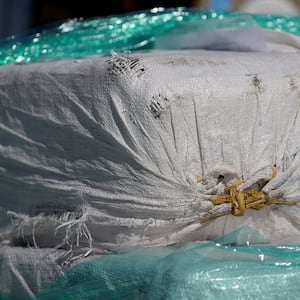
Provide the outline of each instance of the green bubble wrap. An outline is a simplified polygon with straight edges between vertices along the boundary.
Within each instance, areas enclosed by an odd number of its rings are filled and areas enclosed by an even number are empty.
[[[272,246],[261,236],[249,227],[244,227],[215,241],[202,244],[193,243],[180,247],[139,248],[104,256],[100,258],[81,263],[70,270],[54,284],[36,296],[38,300],[92,300],[96,299],[143,300],[194,300],[203,299],[207,300],[256,299],[299,299],[300,291],[300,274],[299,245],[287,246]]]
[[[80,58],[91,55],[100,54],[108,54],[112,51],[118,51],[148,49],[153,49],[155,38],[180,25],[195,22],[204,27],[211,26],[220,28],[253,26],[254,23],[263,28],[288,32],[293,34],[300,35],[300,17],[294,17],[266,15],[251,15],[242,13],[232,12],[205,11],[196,9],[180,8],[170,9],[156,8],[149,11],[136,12],[131,14],[84,20],[70,20],[56,26],[42,28],[34,33],[11,37],[4,40],[0,41],[0,65],[12,63],[25,63],[35,61],[55,60],[65,58]]]
[[[36,300],[113,300],[194,300],[203,299],[207,300],[258,299],[281,299],[298,300],[300,293],[300,244],[276,246],[271,245],[265,237],[250,227],[245,226],[235,231],[210,242],[198,243],[194,242],[179,246],[145,248],[141,247],[123,250],[79,263],[70,269],[48,287],[34,296]],[[0,294],[0,300],[32,300],[32,298]]]

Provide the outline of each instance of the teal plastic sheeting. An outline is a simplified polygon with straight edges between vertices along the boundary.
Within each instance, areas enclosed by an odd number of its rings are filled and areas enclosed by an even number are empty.
[[[282,31],[298,35],[300,35],[300,17],[292,17],[265,15],[252,15],[234,12],[204,11],[196,9],[180,8],[170,9],[156,8],[149,11],[144,11],[131,14],[83,20],[72,20],[64,22],[55,26],[38,29],[31,34],[10,37],[0,42],[0,65],[12,63],[23,63],[35,61],[60,59],[63,58],[79,58],[96,54],[109,54],[112,50],[117,51],[149,49],[154,48],[156,38],[179,26],[197,22],[199,27],[213,30],[217,28],[236,27],[234,28],[258,26],[269,29]]]
[[[46,290],[42,291],[36,298],[40,300],[71,299],[89,300],[93,299],[210,299],[299,299],[300,291],[300,245],[278,246],[272,246],[259,234],[249,227],[244,227],[215,241],[202,244],[192,243],[182,246],[151,248],[135,248],[105,256],[78,264]]]

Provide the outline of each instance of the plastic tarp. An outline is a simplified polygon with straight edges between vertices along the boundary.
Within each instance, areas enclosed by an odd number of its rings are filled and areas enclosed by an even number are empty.
[[[79,19],[70,20],[47,27],[33,29],[31,33],[11,37],[0,41],[0,64],[19,63],[25,63],[34,61],[53,60],[71,57],[75,58],[84,57],[95,54],[108,54],[112,51],[155,49],[165,48],[165,44],[157,43],[157,39],[164,35],[169,35],[171,31],[178,29],[188,31],[196,26],[206,40],[211,38],[211,34],[218,29],[222,30],[235,28],[261,28],[300,35],[300,18],[296,16],[284,16],[265,14],[249,14],[237,12],[227,12],[221,11],[192,9],[182,7],[170,9],[157,8],[147,11],[141,11],[130,14],[83,20]],[[251,47],[251,42],[244,38],[243,43]]]
[[[245,227],[214,241],[202,244],[192,243],[183,246],[171,247],[145,248],[131,249],[78,264],[47,289],[38,294],[37,300],[48,300],[61,299],[65,300],[78,299],[179,299],[184,300],[211,299],[298,299],[300,291],[299,282],[300,269],[299,256],[300,247],[296,245],[282,246],[275,247],[269,244],[266,239],[250,228]]]

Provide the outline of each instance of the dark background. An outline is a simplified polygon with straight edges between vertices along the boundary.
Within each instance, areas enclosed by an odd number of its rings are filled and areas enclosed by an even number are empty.
[[[141,10],[158,6],[168,7],[187,6],[191,6],[193,1],[177,0],[141,0],[137,1],[127,0],[95,1],[89,0],[83,0],[78,2],[67,0],[39,0],[34,2],[34,17],[33,24],[38,25],[55,20],[59,18],[63,19],[67,18],[82,17],[102,16],[121,13],[136,10]]]
[[[192,5],[192,0],[135,0],[110,0],[106,1],[100,0],[78,0],[80,1],[70,0],[0,0],[0,38],[19,33],[29,28],[51,23],[66,19],[80,17],[89,18],[87,17],[104,16],[115,14],[124,13],[136,10],[142,10],[160,6],[165,7],[190,6]]]
[[[194,6],[208,8],[227,10],[241,10],[244,3],[249,2],[250,4],[254,0],[105,0],[47,0],[0,0],[0,38],[6,37],[12,35],[25,31],[26,29],[68,19],[72,18],[105,16],[115,14],[126,13],[132,11],[148,9],[155,7],[163,7]],[[297,5],[300,13],[300,0],[282,0],[280,1],[293,3]],[[276,5],[271,5],[272,10],[274,10]],[[280,10],[275,13],[281,14]],[[261,11],[254,11],[259,13]]]

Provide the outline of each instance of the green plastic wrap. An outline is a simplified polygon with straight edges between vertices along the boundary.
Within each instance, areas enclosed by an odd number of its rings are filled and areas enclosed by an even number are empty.
[[[273,246],[268,243],[265,238],[249,227],[244,227],[212,242],[202,244],[192,243],[179,247],[139,248],[104,256],[100,258],[81,263],[74,267],[49,288],[43,291],[36,298],[40,300],[47,300],[62,299],[66,300],[77,299],[83,300],[96,299],[182,299],[264,299],[298,299],[300,292],[300,246],[296,245],[282,246]]]
[[[288,32],[293,34],[300,35],[300,17],[295,17],[264,15],[250,15],[242,13],[232,12],[204,11],[196,9],[180,8],[170,9],[156,8],[149,11],[136,12],[131,14],[84,20],[70,20],[58,25],[38,30],[34,33],[30,34],[10,37],[0,42],[0,65],[12,63],[22,63],[45,60],[52,60],[66,58],[81,58],[89,55],[100,54],[109,54],[112,50],[118,51],[148,49],[152,49],[156,38],[181,25],[196,22],[202,27],[220,28],[253,26],[254,23],[263,28]]]

